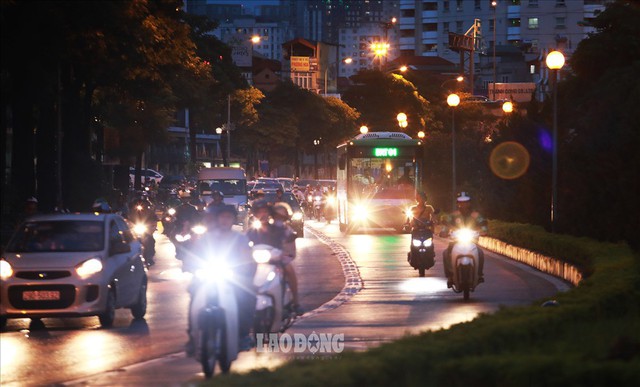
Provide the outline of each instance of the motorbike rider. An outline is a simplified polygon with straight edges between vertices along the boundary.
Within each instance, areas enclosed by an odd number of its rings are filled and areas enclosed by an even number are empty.
[[[211,211],[215,210],[215,209],[225,205],[224,201],[224,197],[221,192],[217,190],[213,190],[211,193],[212,200],[206,207],[206,211]]]
[[[416,193],[416,204],[410,208],[410,213],[412,217],[409,221],[409,225],[413,228],[425,227],[426,222],[430,222],[435,211],[433,207],[427,204],[427,197],[426,192],[420,191]]]
[[[155,241],[153,234],[157,227],[158,218],[154,210],[152,204],[143,193],[139,198],[134,200],[131,207],[128,219],[135,223],[143,223],[146,227],[146,231],[142,237],[143,244],[146,250],[150,252],[146,258],[149,265],[154,265],[155,245]]]
[[[280,214],[276,215],[280,222],[272,221],[273,210],[273,206],[265,200],[260,200],[253,203],[251,210],[254,217],[260,221],[260,228],[251,227],[247,232],[247,236],[254,245],[259,244],[266,244],[283,251],[283,255],[288,255],[288,257],[283,257],[283,263],[290,263],[295,255],[295,233],[283,226]],[[294,310],[299,314],[303,314],[302,310],[297,302],[297,295],[293,295]],[[290,245],[293,241],[293,253]],[[290,285],[293,294],[295,294],[293,288],[291,284]],[[297,291],[297,280],[295,284]],[[289,270],[293,271],[293,267]]]
[[[190,191],[190,199],[189,201],[191,205],[195,206],[198,211],[204,210],[205,206],[206,208],[206,204],[200,197],[199,192],[195,189],[194,189]]]
[[[198,257],[206,257],[212,251],[220,252],[229,265],[233,268],[233,279],[232,286],[238,305],[238,321],[239,345],[241,351],[251,349],[252,343],[249,333],[253,322],[256,302],[256,291],[253,281],[257,267],[257,265],[252,256],[249,240],[245,235],[232,229],[237,216],[237,211],[233,205],[223,205],[216,208],[205,216],[207,224],[207,231],[194,243],[193,250]],[[189,317],[191,308],[194,294],[199,284],[195,278],[188,287],[191,298],[189,305]],[[194,344],[189,325],[188,331],[189,339],[185,349],[188,355],[193,354]]]
[[[301,205],[305,200],[305,197],[303,192],[300,190],[298,185],[294,185],[292,191],[292,193],[296,198]]]
[[[285,200],[283,196],[284,196],[284,192],[282,188],[277,188],[276,191],[275,202],[284,202]]]
[[[109,213],[113,212],[111,207],[108,202],[104,199],[102,198],[98,198],[93,202],[92,207],[92,211],[98,213]]]
[[[283,253],[282,263],[284,270],[285,279],[289,285],[292,293],[292,300],[295,310],[298,315],[304,314],[299,303],[298,283],[295,269],[292,263],[296,256],[296,243],[295,245],[296,234],[289,224],[293,212],[290,206],[284,202],[276,202],[272,207],[273,225],[284,228],[283,245],[282,249]]]
[[[444,227],[440,235],[449,235],[450,231],[461,228],[468,228],[477,231],[482,235],[486,235],[488,231],[487,222],[485,218],[477,211],[473,210],[471,197],[465,192],[460,192],[457,198],[457,209],[444,220]],[[450,257],[454,242],[451,242],[448,247],[443,253],[443,260],[445,268],[445,273],[448,279],[448,287],[452,286],[453,269],[450,261]],[[484,262],[484,251],[477,245],[478,257],[478,283],[484,282],[483,272]]]

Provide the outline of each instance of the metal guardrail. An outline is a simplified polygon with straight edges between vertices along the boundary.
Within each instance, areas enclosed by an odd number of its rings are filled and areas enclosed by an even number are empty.
[[[555,258],[550,257],[522,248],[510,245],[502,241],[488,237],[480,237],[479,245],[484,248],[518,261],[535,268],[543,272],[554,276],[564,280],[575,286],[577,286],[583,277],[579,269],[575,266],[567,263]]]

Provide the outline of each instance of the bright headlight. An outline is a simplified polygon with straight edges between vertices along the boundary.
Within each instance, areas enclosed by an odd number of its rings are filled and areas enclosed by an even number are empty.
[[[5,280],[12,276],[13,275],[13,271],[10,263],[4,260],[0,260],[0,278],[4,280]]]
[[[413,214],[411,208],[407,208],[404,210],[404,214],[408,217],[412,217]]]
[[[412,241],[412,245],[415,247],[420,247],[422,245],[422,241],[418,239],[413,239]]]
[[[329,205],[333,205],[335,202],[335,198],[333,196],[329,196],[328,198],[327,196],[327,202]]]
[[[194,233],[198,235],[200,235],[204,234],[207,230],[205,226],[201,225],[197,225],[193,227],[192,226],[191,231]]]
[[[251,227],[256,230],[261,228],[262,224],[260,220],[256,219],[252,221]]]
[[[354,207],[353,212],[353,216],[355,220],[366,220],[367,218],[367,211],[365,207],[360,205],[358,205]]]
[[[147,227],[145,224],[139,223],[134,225],[134,232],[138,235],[140,236],[147,232]]]
[[[304,215],[300,212],[295,212],[292,216],[292,220],[302,220],[303,216]]]
[[[102,271],[103,266],[101,260],[97,258],[92,258],[82,263],[76,267],[76,271],[78,275],[82,278],[87,278],[96,273]]]
[[[183,235],[181,234],[177,234],[175,237],[177,242],[184,242],[192,238],[190,234]]]
[[[254,259],[257,263],[268,263],[271,258],[271,252],[268,250],[254,250],[252,254]]]
[[[172,216],[175,215],[176,211],[174,208],[169,208],[167,212],[168,212],[168,214]]]
[[[456,239],[461,243],[470,243],[474,240],[474,236],[475,234],[472,230],[464,228],[465,229],[461,229],[456,232]]]
[[[143,206],[141,205],[137,205],[136,208],[139,212],[140,211],[143,209]]]
[[[424,246],[428,247],[432,246],[433,242],[432,238],[429,238],[425,240],[423,244],[424,244]]]

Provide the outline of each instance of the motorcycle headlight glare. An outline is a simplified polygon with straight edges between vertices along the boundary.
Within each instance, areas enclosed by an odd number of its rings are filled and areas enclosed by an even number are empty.
[[[252,255],[254,259],[257,263],[268,263],[271,258],[271,252],[267,250],[254,250],[252,254]]]
[[[367,219],[367,211],[365,207],[360,205],[356,205],[358,206],[355,206],[353,212],[353,216],[355,220],[360,220],[362,221]]]
[[[147,232],[147,227],[145,224],[139,223],[134,225],[134,231],[137,235],[141,236],[145,233]]]
[[[300,212],[295,212],[292,216],[292,220],[302,220],[303,218],[303,214]]]
[[[468,229],[464,228],[466,229],[461,229],[457,231],[455,236],[458,241],[458,242],[466,244],[471,243],[474,239],[474,233],[472,230]]]
[[[426,239],[423,243],[424,246],[429,247],[433,245],[433,241],[432,238],[427,238],[429,239]]]
[[[175,215],[176,211],[174,208],[169,208],[167,212],[168,212],[168,214],[172,216]]]
[[[4,280],[5,280],[9,278],[13,275],[13,272],[12,267],[10,263],[4,260],[0,260],[0,278]]]
[[[79,276],[84,279],[89,277],[94,274],[102,271],[103,266],[101,260],[97,258],[92,258],[86,261],[85,261],[76,267],[76,271]]]
[[[262,226],[262,224],[260,220],[256,219],[254,221],[253,219],[251,226],[252,228],[257,230],[261,228]]]
[[[413,239],[412,242],[413,247],[420,247],[422,245],[422,241],[418,239]]]
[[[327,202],[329,205],[333,205],[335,202],[335,198],[332,196],[330,196],[327,198]]]
[[[176,238],[176,241],[180,242],[184,242],[189,240],[190,238],[191,240],[191,235],[189,234],[184,235],[182,234],[177,234],[175,238]]]
[[[205,226],[201,225],[197,225],[191,228],[192,232],[198,235],[201,235],[205,233],[207,229],[206,228]]]

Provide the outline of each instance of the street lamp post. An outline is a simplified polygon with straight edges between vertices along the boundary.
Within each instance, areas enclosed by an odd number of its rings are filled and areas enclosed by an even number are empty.
[[[495,101],[496,97],[496,84],[497,80],[496,69],[496,46],[497,42],[496,41],[497,19],[496,15],[497,7],[497,1],[493,0],[491,3],[493,10],[494,19],[493,17],[493,93],[492,100]]]
[[[408,125],[407,115],[406,114],[401,112],[401,113],[398,114],[396,118],[397,118],[398,124],[401,129],[405,129]]]
[[[317,180],[319,179],[318,170],[318,147],[320,144],[320,139],[314,139],[313,141],[315,153],[314,151],[314,166],[315,170],[314,175],[316,177],[313,177]]]
[[[552,76],[553,102],[553,127],[552,150],[552,186],[551,209],[550,219],[551,223],[551,231],[555,232],[557,217],[556,215],[557,211],[557,158],[558,147],[557,140],[557,92],[558,72],[563,66],[565,61],[564,56],[560,51],[552,51],[547,56],[546,61],[547,67],[551,70]]]
[[[452,127],[451,131],[452,135],[452,210],[456,210],[456,163],[455,140],[455,107],[459,105],[460,99],[457,94],[451,93],[447,98],[447,102],[448,106],[452,107]]]

